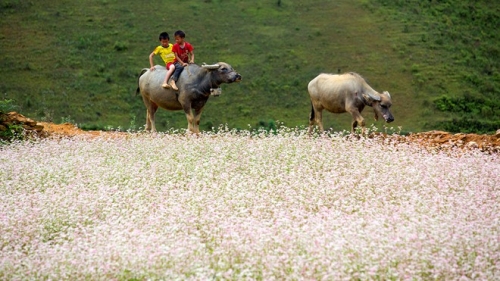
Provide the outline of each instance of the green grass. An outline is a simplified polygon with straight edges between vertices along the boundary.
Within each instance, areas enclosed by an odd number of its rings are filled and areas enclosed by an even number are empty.
[[[188,42],[194,44],[197,63],[229,62],[243,77],[241,84],[223,85],[223,94],[207,102],[200,124],[204,130],[226,123],[232,128],[258,127],[278,121],[287,126],[307,126],[310,104],[307,92],[307,83],[322,71],[332,73],[354,71],[364,76],[377,91],[388,90],[393,97],[393,114],[397,120],[389,126],[403,127],[403,131],[419,131],[443,128],[445,123],[464,116],[459,112],[443,112],[433,102],[443,96],[459,99],[467,94],[487,103],[499,94],[499,50],[496,28],[499,24],[499,5],[494,2],[478,1],[472,4],[461,1],[444,1],[434,2],[367,0],[355,1],[280,1],[258,1],[187,0],[178,5],[156,0],[139,3],[135,1],[16,1],[0,1],[1,30],[0,37],[0,98],[13,100],[21,112],[31,118],[57,122],[68,115],[80,126],[91,128],[142,126],[145,122],[145,109],[141,99],[135,95],[138,74],[143,67],[148,67],[148,55],[158,44],[158,34],[164,30],[171,34],[178,29],[185,30]],[[183,113],[160,110],[156,119],[158,129],[185,128],[187,124]],[[350,129],[350,115],[325,114],[325,126],[338,130]],[[500,116],[495,112],[487,117],[476,115],[471,117],[479,122]],[[373,120],[371,108],[363,112],[369,126]]]

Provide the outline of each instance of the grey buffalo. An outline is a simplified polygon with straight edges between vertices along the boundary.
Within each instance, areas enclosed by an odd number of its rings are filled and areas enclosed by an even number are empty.
[[[365,121],[361,114],[365,106],[370,106],[374,109],[375,115],[375,120],[378,120],[379,116],[389,123],[395,120],[390,110],[392,103],[390,93],[385,91],[381,94],[371,88],[359,74],[351,72],[343,74],[320,74],[308,83],[308,90],[310,97],[312,106],[309,124],[309,133],[311,133],[314,125],[318,125],[321,131],[323,131],[322,118],[322,110],[324,109],[333,113],[340,113],[349,112],[352,116],[353,120],[351,130],[353,133],[358,125],[365,127]]]
[[[161,85],[166,74],[166,70],[164,66],[155,65],[155,72],[147,68],[142,69],[138,81],[138,87],[136,93],[141,93],[143,101],[147,109],[146,124],[146,130],[156,131],[155,124],[155,113],[159,107],[168,110],[184,110],[188,124],[188,131],[195,133],[199,133],[199,124],[201,115],[203,108],[210,96],[212,91],[219,88],[222,83],[231,83],[241,81],[242,77],[228,63],[220,62],[216,64],[199,66],[195,64],[190,64],[184,68],[177,82],[178,91],[168,88],[163,88]]]

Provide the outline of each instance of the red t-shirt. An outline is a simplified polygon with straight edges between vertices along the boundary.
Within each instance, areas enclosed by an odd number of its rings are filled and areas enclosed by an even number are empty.
[[[192,52],[194,50],[193,46],[189,43],[188,42],[184,42],[184,48],[181,48],[179,44],[175,43],[172,49],[172,52],[176,53],[179,58],[180,58],[182,62],[188,63],[189,58],[188,53]]]

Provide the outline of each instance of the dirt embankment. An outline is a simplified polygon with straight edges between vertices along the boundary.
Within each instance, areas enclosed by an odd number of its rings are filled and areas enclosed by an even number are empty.
[[[493,135],[466,134],[462,133],[454,134],[442,131],[433,131],[416,133],[405,136],[395,136],[389,135],[384,137],[399,142],[410,143],[414,143],[432,150],[446,150],[455,148],[464,149],[477,149],[489,153],[500,153],[500,129]],[[0,134],[10,126],[14,125],[22,127],[28,136],[47,137],[62,137],[85,136],[92,137],[101,136],[118,137],[126,135],[126,133],[118,132],[94,131],[85,131],[80,129],[71,123],[57,124],[46,122],[38,122],[26,117],[21,114],[15,112],[11,112],[6,114],[0,114]]]

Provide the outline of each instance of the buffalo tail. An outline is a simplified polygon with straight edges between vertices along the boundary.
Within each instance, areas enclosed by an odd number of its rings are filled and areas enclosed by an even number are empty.
[[[140,91],[139,82],[140,77],[146,72],[148,71],[148,68],[143,68],[140,73],[137,80],[138,84],[138,86],[136,90],[136,96],[138,95]]]
[[[312,105],[312,101],[311,104],[311,111],[309,119],[311,121],[313,121],[315,118],[314,106]]]

